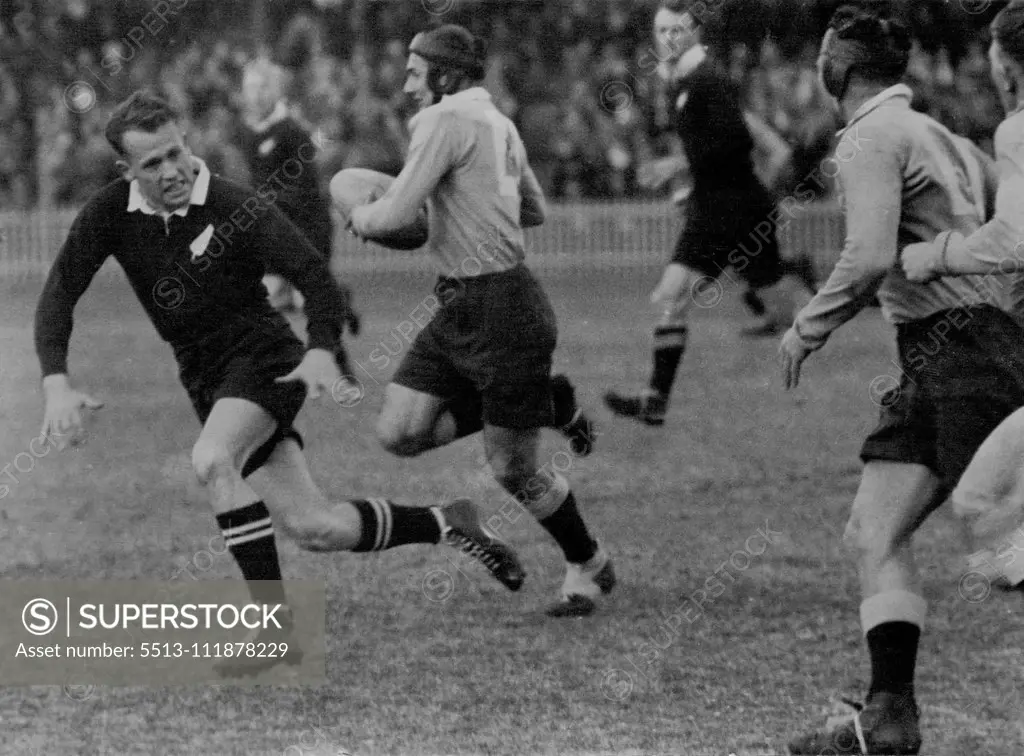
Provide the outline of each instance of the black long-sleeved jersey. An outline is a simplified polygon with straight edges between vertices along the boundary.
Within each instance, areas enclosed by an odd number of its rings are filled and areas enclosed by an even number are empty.
[[[247,130],[241,136],[240,145],[251,170],[253,187],[273,186],[277,192],[276,204],[306,235],[321,254],[329,259],[331,253],[332,229],[329,203],[321,190],[320,178],[315,159],[317,149],[310,134],[290,116],[285,116],[259,131]]]
[[[744,118],[739,90],[725,70],[710,57],[699,64],[692,73],[669,87],[670,105],[675,111],[674,124],[689,163],[695,193],[711,190],[758,184],[752,157],[754,143]]]
[[[35,343],[43,374],[67,373],[67,356],[75,306],[108,256],[115,257],[161,337],[179,351],[197,345],[228,350],[241,334],[257,329],[270,337],[293,336],[288,322],[269,305],[262,279],[269,267],[279,271],[305,295],[309,345],[334,351],[340,343],[343,323],[350,312],[349,293],[334,280],[325,261],[280,210],[275,207],[271,189],[256,193],[213,175],[202,165],[196,185],[209,180],[204,199],[195,191],[186,215],[163,216],[129,209],[130,184],[122,179],[110,183],[93,197],[77,216],[51,270],[38,303],[35,320]]]

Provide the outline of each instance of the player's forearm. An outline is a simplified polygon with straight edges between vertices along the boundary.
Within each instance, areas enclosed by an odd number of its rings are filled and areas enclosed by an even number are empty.
[[[49,328],[41,328],[37,325],[36,329],[35,346],[42,376],[45,377],[56,374],[64,374],[68,373],[67,360],[70,338],[70,329],[59,328],[55,329]]]
[[[431,171],[426,170],[421,156],[410,156],[410,160],[383,197],[367,206],[360,208],[358,213],[353,215],[353,224],[358,232],[364,235],[378,235],[402,230],[413,224],[416,220],[418,212],[423,206],[441,176],[435,174],[436,168]]]
[[[841,261],[820,291],[814,297],[797,315],[794,325],[799,335],[809,347],[816,349],[824,345],[833,332],[852,319],[869,303],[880,287],[888,272],[888,266],[875,266],[858,269]]]
[[[323,269],[323,275],[320,281],[312,282],[307,278],[296,285],[305,298],[304,310],[307,316],[307,324],[308,348],[321,348],[333,352],[340,342],[344,323],[351,313],[348,292],[337,284],[324,265],[314,267],[318,270]]]
[[[546,218],[544,210],[540,208],[526,208],[525,206],[521,209],[520,218],[520,225],[523,229],[535,227],[542,225]]]
[[[810,348],[820,348],[835,330],[851,319],[870,302],[897,261],[898,239],[901,219],[903,148],[900,142],[877,129],[871,129],[871,148],[844,165],[843,186],[846,193],[846,239],[840,259],[823,288],[798,315],[795,324],[798,333]]]
[[[360,215],[357,231],[368,236],[379,235],[399,231],[409,226],[415,222],[418,207],[409,202],[394,198],[385,197],[369,205]]]
[[[968,237],[954,231],[941,234],[935,241],[936,254],[939,258],[938,272],[946,275],[1003,274],[1020,272],[1024,267],[1024,229],[997,216]]]
[[[522,228],[526,228],[535,227],[543,224],[546,218],[546,203],[544,202],[543,195],[535,195],[526,193],[522,196],[520,212],[520,224]]]
[[[332,352],[337,348],[341,338],[341,324],[344,319],[343,314],[335,313],[322,313],[316,316],[308,311],[308,301],[306,302],[308,321],[307,329],[308,339],[307,349],[317,348]]]
[[[308,348],[321,348],[332,352],[340,342],[343,325],[351,313],[349,292],[336,282],[325,262],[318,257],[308,259],[306,266],[299,266],[298,272],[294,271],[291,277],[285,276],[299,291],[305,299],[304,310],[307,316]]]
[[[67,358],[73,325],[73,311],[75,303],[47,285],[36,309],[34,332],[35,349],[40,363],[41,372],[44,377],[67,373]]]

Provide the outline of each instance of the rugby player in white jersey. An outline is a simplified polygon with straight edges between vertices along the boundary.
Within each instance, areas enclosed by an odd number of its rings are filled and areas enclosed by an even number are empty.
[[[404,92],[415,99],[421,110],[410,122],[411,140],[405,166],[381,198],[352,210],[348,227],[358,236],[372,238],[410,226],[425,202],[429,209],[429,247],[441,274],[435,288],[438,308],[431,322],[418,334],[388,387],[377,430],[384,448],[399,456],[414,456],[482,430],[486,457],[497,482],[540,522],[562,549],[568,566],[559,601],[548,610],[552,616],[583,616],[593,612],[598,598],[612,589],[615,579],[610,557],[587,529],[565,477],[537,460],[541,428],[561,428],[570,438],[590,429],[589,423],[573,426],[581,418],[568,380],[550,375],[557,334],[555,315],[545,292],[525,264],[523,228],[544,222],[544,197],[515,126],[494,106],[489,93],[478,84],[484,77],[485,44],[459,25],[446,25],[417,35],[410,44]]]
[[[906,26],[881,12],[847,7],[836,11],[822,44],[818,65],[822,83],[841,110],[846,125],[836,152],[845,199],[846,241],[841,257],[821,291],[798,315],[780,348],[786,388],[798,385],[802,363],[877,295],[887,321],[895,326],[901,374],[899,385],[882,397],[880,422],[861,447],[863,470],[844,539],[857,550],[861,590],[860,618],[870,657],[871,678],[866,700],[846,717],[791,741],[790,754],[918,754],[922,743],[915,689],[915,663],[927,609],[913,557],[912,538],[925,519],[946,499],[984,440],[1006,417],[1024,405],[1024,332],[1008,313],[1002,290],[983,277],[941,278],[925,284],[907,280],[900,266],[900,250],[914,242],[929,241],[949,227],[969,235],[983,226],[994,202],[997,181],[991,161],[977,147],[911,107],[912,90],[900,83],[909,62],[911,38]]]
[[[993,219],[968,237],[953,229],[939,234],[933,242],[923,242],[906,247],[902,254],[903,267],[909,279],[925,283],[941,276],[985,274],[1010,296],[1009,305],[1018,322],[1024,321],[1024,217],[1024,3],[1014,2],[1001,11],[992,22],[992,41],[989,53],[993,78],[1008,116],[995,132],[995,147],[1000,177]],[[978,586],[983,589],[986,580],[1005,588],[1024,590],[1024,410],[1018,410],[998,426],[980,447],[952,495],[954,511],[967,519],[978,551],[972,557],[971,571],[979,573]]]

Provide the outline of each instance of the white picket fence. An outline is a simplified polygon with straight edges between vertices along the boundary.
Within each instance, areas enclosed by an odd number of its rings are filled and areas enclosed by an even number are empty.
[[[599,268],[661,264],[668,259],[683,220],[679,209],[667,202],[644,202],[573,203],[551,205],[546,223],[527,232],[528,263],[535,268]],[[22,280],[45,275],[69,230],[76,210],[52,210],[25,212],[0,212],[0,280]],[[785,256],[810,255],[822,276],[828,273],[842,247],[844,231],[842,215],[833,204],[817,204],[798,207],[780,225],[780,239]],[[333,265],[339,273],[360,272],[420,271],[433,269],[431,261],[425,252],[400,252],[357,241],[343,232],[337,233]],[[100,275],[121,275],[118,265],[109,260]]]

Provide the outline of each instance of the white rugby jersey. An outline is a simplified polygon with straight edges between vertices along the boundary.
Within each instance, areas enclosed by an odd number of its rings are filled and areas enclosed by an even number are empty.
[[[820,291],[795,319],[796,331],[809,346],[821,346],[835,329],[855,316],[876,292],[886,321],[895,324],[922,319],[942,310],[988,304],[1009,310],[1007,293],[988,276],[945,277],[925,284],[908,282],[899,261],[899,251],[909,243],[933,241],[939,233],[952,228],[969,235],[983,226],[993,203],[998,180],[991,160],[968,140],[953,134],[935,120],[910,108],[912,90],[901,84],[886,89],[859,107],[843,133],[827,171],[838,176],[844,195],[847,240],[838,263]]]
[[[365,233],[376,234],[401,229],[413,221],[418,210],[426,201],[429,212],[429,247],[442,275],[462,278],[508,270],[520,264],[525,258],[523,227],[543,223],[545,208],[543,192],[527,160],[525,148],[514,124],[495,107],[488,92],[479,86],[444,97],[410,119],[411,141],[405,166],[384,196],[372,205],[365,220]]]
[[[988,273],[994,284],[1005,288],[1009,295],[1009,306],[1014,317],[1024,323],[1024,108],[1020,108],[1000,124],[996,131],[994,141],[999,178],[994,217],[981,228],[965,237],[962,233],[951,230],[946,248],[946,268],[952,273]],[[947,243],[946,235],[941,235],[935,242],[939,250]],[[992,276],[992,272],[1006,275]]]

